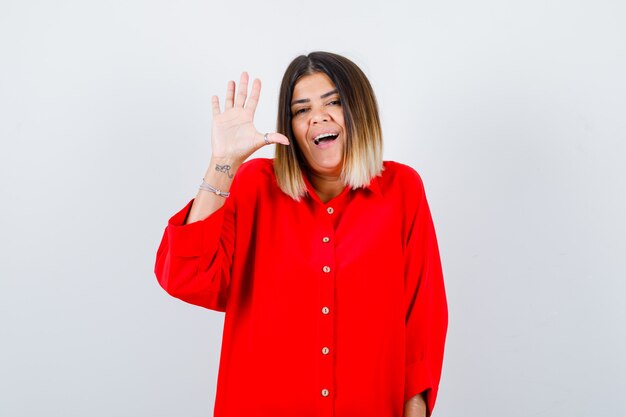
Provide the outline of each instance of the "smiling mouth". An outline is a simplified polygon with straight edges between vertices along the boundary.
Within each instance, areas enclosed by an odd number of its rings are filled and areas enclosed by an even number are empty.
[[[319,145],[320,143],[333,141],[337,139],[338,135],[339,134],[332,134],[328,133],[330,134],[324,134],[317,137],[313,141],[315,145]]]

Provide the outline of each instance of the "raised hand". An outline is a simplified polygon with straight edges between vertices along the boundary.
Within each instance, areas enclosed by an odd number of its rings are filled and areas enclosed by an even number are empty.
[[[264,138],[264,134],[259,132],[254,126],[253,121],[261,90],[261,83],[259,79],[255,79],[248,97],[248,86],[249,78],[247,73],[243,72],[240,79],[238,90],[235,97],[236,86],[234,81],[228,81],[224,110],[220,111],[220,105],[218,96],[212,96],[213,121],[212,126],[212,159],[228,161],[237,164],[241,163],[257,150],[267,144]],[[267,142],[280,144],[289,145],[287,137],[278,133],[269,133]]]
[[[281,134],[273,133],[267,135],[268,142],[264,141],[264,135],[257,130],[253,123],[255,111],[260,95],[261,81],[255,78],[248,98],[248,75],[245,71],[241,76],[238,90],[235,97],[236,86],[234,81],[229,80],[223,113],[221,110],[218,97],[212,96],[212,110],[213,114],[212,133],[212,153],[211,160],[203,179],[203,186],[208,185],[208,187],[201,187],[196,196],[185,222],[186,224],[205,219],[223,206],[236,172],[239,167],[250,155],[263,146],[270,143],[289,145],[288,138]]]

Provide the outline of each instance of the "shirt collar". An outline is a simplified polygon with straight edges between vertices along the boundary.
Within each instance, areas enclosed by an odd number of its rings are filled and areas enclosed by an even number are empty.
[[[369,191],[378,197],[382,199],[383,197],[382,191],[380,187],[379,178],[380,180],[380,174],[371,179],[370,183],[365,187],[354,190],[353,191],[365,190]],[[315,200],[320,201],[307,175],[303,171],[303,178],[306,185],[308,195]],[[345,188],[340,195],[343,195],[351,190],[347,190],[348,186]]]
[[[375,195],[376,195],[381,198],[383,197],[382,191],[380,187],[379,178],[380,180],[380,175],[377,175],[371,179],[370,184],[364,188],[371,190]]]

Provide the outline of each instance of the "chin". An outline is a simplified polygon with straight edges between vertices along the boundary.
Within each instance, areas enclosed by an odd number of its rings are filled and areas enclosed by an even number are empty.
[[[332,163],[327,162],[325,163],[317,163],[312,165],[311,168],[316,172],[321,174],[334,175],[340,175],[343,168],[343,164],[341,162],[337,163],[336,162]]]

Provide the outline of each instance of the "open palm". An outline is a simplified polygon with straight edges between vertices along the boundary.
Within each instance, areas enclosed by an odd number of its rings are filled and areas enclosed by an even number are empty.
[[[217,96],[212,97],[213,120],[212,127],[212,154],[213,158],[242,162],[258,149],[267,144],[262,133],[257,130],[253,123],[255,111],[260,96],[261,86],[261,81],[255,78],[248,98],[248,75],[245,71],[241,76],[238,91],[235,98],[235,81],[228,81],[224,112],[220,110],[219,100]],[[288,145],[289,141],[284,135],[277,133],[268,134],[268,142]]]

